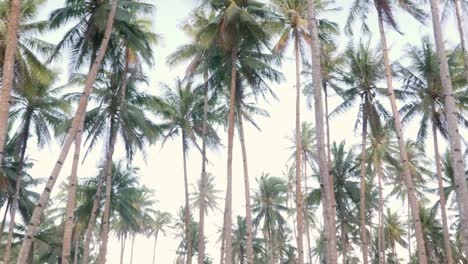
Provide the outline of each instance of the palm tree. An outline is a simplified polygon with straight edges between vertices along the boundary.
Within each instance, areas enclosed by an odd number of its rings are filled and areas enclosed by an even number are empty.
[[[218,202],[221,198],[217,194],[222,191],[215,189],[215,185],[214,182],[215,178],[211,173],[207,173],[207,181],[205,182],[205,186],[201,186],[203,185],[201,177],[194,188],[194,192],[192,193],[191,204],[193,207],[198,208],[203,204],[205,205],[204,214],[208,214],[208,210],[214,211],[220,210]]]
[[[63,121],[68,110],[68,104],[62,102],[58,96],[61,89],[52,87],[53,81],[42,82],[39,75],[36,79],[30,76],[32,82],[25,82],[21,90],[17,90],[11,99],[12,110],[10,114],[11,120],[21,119],[20,126],[17,133],[19,139],[16,152],[18,156],[18,168],[15,194],[12,201],[11,206],[10,222],[5,252],[3,260],[7,263],[10,257],[10,252],[14,229],[16,223],[15,218],[21,186],[21,176],[23,169],[25,160],[28,141],[31,134],[35,132],[38,144],[40,147],[51,140],[51,134],[50,127],[56,127]],[[48,74],[52,75],[52,71]]]
[[[199,151],[201,149],[197,141],[203,134],[204,119],[203,109],[199,107],[204,105],[204,98],[201,89],[193,89],[193,82],[189,80],[184,81],[177,78],[175,85],[175,91],[165,85],[165,92],[163,96],[158,98],[156,105],[157,110],[163,121],[160,125],[165,132],[164,142],[176,136],[181,135],[184,170],[185,206],[187,212],[185,216],[186,218],[186,237],[192,237],[190,233],[190,200],[188,186],[188,175],[186,161],[186,156],[188,155],[189,145],[191,142]],[[216,133],[209,121],[207,131],[208,139],[207,143],[213,146],[217,144],[218,140]],[[188,240],[187,251],[187,263],[191,263],[192,251],[191,240]],[[209,112],[208,116],[214,117]]]
[[[103,38],[96,57],[86,79],[83,95],[82,95],[74,118],[70,129],[64,141],[63,146],[53,170],[43,191],[38,201],[38,203],[34,211],[27,229],[25,238],[22,244],[18,260],[18,264],[25,264],[26,262],[34,234],[41,221],[41,217],[46,204],[49,200],[50,194],[56,181],[64,161],[73,142],[76,134],[83,122],[89,96],[96,78],[102,61],[106,52],[113,26],[118,0],[113,0],[107,21]]]
[[[317,151],[320,180],[323,187],[324,198],[323,201],[323,212],[325,227],[325,232],[324,236],[325,240],[327,260],[333,263],[337,263],[336,234],[336,230],[334,208],[333,188],[332,179],[328,165],[328,161],[325,148],[325,133],[323,115],[324,117],[322,95],[322,80],[321,51],[319,39],[318,26],[316,12],[316,2],[312,0],[308,0],[308,24],[311,37],[312,74],[314,95],[315,122],[317,133]]]
[[[432,122],[432,132],[433,138],[436,168],[439,190],[440,201],[444,235],[444,244],[447,258],[452,259],[451,246],[446,213],[446,202],[443,190],[443,180],[438,139],[438,131],[445,137],[447,137],[446,122],[443,106],[443,96],[441,93],[441,84],[439,72],[439,65],[436,53],[433,46],[427,38],[422,39],[422,48],[411,46],[407,54],[412,63],[407,67],[398,66],[397,70],[401,75],[404,82],[404,87],[407,91],[408,97],[410,96],[410,102],[403,106],[401,110],[403,123],[415,117],[416,113],[421,116],[420,122],[421,126],[418,132],[418,141],[424,144],[428,131],[428,122]],[[457,53],[452,53],[450,62],[452,71],[457,67],[455,57]],[[454,94],[458,105],[463,106],[463,98],[459,92]],[[463,80],[463,76],[452,78],[455,85],[459,79]]]
[[[160,232],[164,235],[166,235],[166,229],[170,224],[172,221],[172,216],[168,213],[167,212],[155,211],[152,218],[150,218],[154,221],[150,221],[149,230],[148,236],[152,236],[154,237],[154,241],[153,254],[152,263],[155,264],[156,254],[156,246],[158,238],[158,236]]]
[[[15,0],[10,2],[8,21],[8,29],[6,37],[6,44],[2,67],[3,71],[2,76],[2,90],[0,96],[0,160],[3,164],[4,154],[4,148],[7,136],[7,126],[9,114],[11,91],[13,87],[13,82],[15,74],[14,70],[15,68],[15,57],[18,44],[18,30],[21,18],[21,0]]]
[[[398,244],[403,247],[407,247],[409,246],[405,238],[407,234],[404,227],[404,223],[400,220],[401,218],[398,213],[393,213],[388,208],[384,218],[385,226],[385,240],[387,243],[388,247],[390,247],[391,253],[389,256],[388,261],[390,263],[399,263],[399,259],[397,253],[396,245]]]
[[[370,0],[356,0],[351,8],[350,14],[348,18],[347,25],[348,31],[351,32],[350,28],[357,16],[363,21],[363,29],[367,29],[366,19],[373,3],[377,13],[379,30],[386,76],[388,93],[392,111],[393,118],[393,122],[399,145],[400,155],[400,159],[403,164],[404,179],[409,191],[409,197],[412,215],[416,231],[416,236],[419,259],[420,263],[427,263],[427,257],[424,251],[424,240],[422,235],[422,231],[419,219],[419,213],[418,202],[413,191],[413,185],[405,146],[405,140],[397,105],[395,97],[395,92],[393,86],[393,80],[384,24],[388,25],[392,28],[398,30],[398,25],[394,15],[394,11],[395,7],[399,7],[419,21],[423,23],[426,17],[423,11],[412,1],[402,1],[386,0],[382,1]]]
[[[378,85],[384,71],[382,64],[382,57],[370,48],[368,44],[360,43],[357,49],[350,44],[345,53],[344,58],[346,67],[350,69],[349,73],[342,72],[342,80],[350,87],[345,91],[341,93],[344,100],[333,112],[340,113],[352,106],[359,99],[359,111],[355,126],[356,129],[362,123],[361,137],[360,178],[361,187],[360,196],[361,201],[360,206],[361,243],[361,249],[364,263],[368,263],[368,246],[366,222],[366,203],[365,199],[366,195],[367,156],[366,153],[368,137],[368,127],[376,126],[380,115],[385,117],[389,115],[383,106],[376,98],[377,94],[382,94],[382,90]]]
[[[259,190],[255,193],[253,211],[256,215],[253,221],[254,225],[257,227],[261,226],[267,245],[268,259],[268,263],[273,263],[276,258],[274,250],[275,245],[274,244],[275,237],[283,233],[287,226],[287,222],[283,215],[289,210],[286,206],[286,197],[287,187],[286,182],[282,178],[271,176],[268,174],[263,174],[258,180]]]
[[[461,219],[461,224],[463,232],[464,248],[465,254],[468,253],[468,202],[468,188],[466,184],[465,173],[465,168],[461,146],[461,142],[458,125],[460,114],[457,109],[455,100],[452,95],[454,91],[451,81],[447,57],[443,41],[444,39],[440,23],[439,4],[437,1],[431,0],[431,7],[433,28],[436,46],[437,56],[440,63],[440,67],[439,70],[446,113],[447,127],[454,164],[456,164],[454,168],[455,179],[458,187],[456,189]]]

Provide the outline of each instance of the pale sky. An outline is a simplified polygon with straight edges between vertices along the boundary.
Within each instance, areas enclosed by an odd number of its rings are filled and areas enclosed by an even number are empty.
[[[294,69],[292,61],[292,52],[288,51],[290,59],[285,62],[280,70],[284,73],[286,80],[280,84],[271,85],[281,101],[272,101],[268,104],[259,101],[259,106],[268,110],[272,118],[258,118],[262,133],[247,125],[246,138],[249,161],[249,170],[252,189],[256,188],[255,178],[265,172],[280,177],[291,154],[288,148],[291,144],[289,139],[294,127],[295,96],[294,81]],[[144,184],[155,190],[155,197],[159,202],[154,209],[170,212],[175,216],[184,202],[182,158],[180,139],[176,139],[172,142],[168,142],[163,148],[158,144],[146,149],[146,163],[141,155],[138,155],[133,165],[140,167],[141,179]],[[156,0],[156,11],[153,18],[155,31],[163,36],[160,46],[155,47],[156,61],[155,67],[145,73],[151,77],[150,86],[141,88],[151,93],[158,94],[160,90],[160,83],[172,84],[175,77],[183,75],[184,67],[170,68],[165,63],[166,56],[175,50],[177,46],[187,43],[188,39],[178,27],[185,20],[197,2],[189,0]],[[419,44],[421,37],[428,34],[432,38],[431,24],[424,26],[404,16],[400,25],[405,36],[389,31],[388,38],[392,62],[403,56],[402,50],[408,43]],[[331,120],[331,137],[338,142],[346,140],[348,148],[360,141],[360,133],[352,131],[357,109],[353,109],[348,113]],[[35,177],[48,177],[58,155],[59,146],[55,144],[38,152],[34,144],[30,144],[28,151],[30,158],[37,160],[34,167],[29,173]],[[233,216],[244,215],[244,190],[240,147],[236,138],[234,149]],[[217,262],[219,257],[218,230],[222,223],[222,212],[217,212],[206,217],[206,235],[208,239],[207,252]],[[226,166],[226,149],[223,148],[215,152],[209,152],[210,165],[207,170],[215,176],[217,189],[225,190]],[[159,264],[174,263],[176,256],[175,251],[179,243],[170,231],[167,237],[159,236],[156,259]],[[138,236],[135,244],[134,263],[144,264],[152,262],[153,240]],[[96,174],[96,166],[105,155],[100,147],[94,150],[83,166],[79,168],[79,177],[90,177]],[[194,184],[200,176],[201,162],[199,153],[191,150],[188,166],[190,184]],[[450,19],[444,24],[448,47],[453,47],[459,40],[454,20]],[[337,0],[343,11],[326,16],[339,23],[342,30],[347,14],[350,0]],[[119,263],[120,247],[117,239],[113,238],[109,246],[108,263],[113,264]],[[41,12],[41,16],[45,17],[53,9],[63,5],[63,0],[49,0]],[[55,189],[70,173],[71,155],[70,153]],[[314,123],[314,114],[305,107],[305,100],[303,100],[302,119]],[[63,31],[47,33],[44,38],[55,43],[62,37]],[[370,16],[368,21],[373,32],[377,32],[375,16]],[[416,124],[412,124],[405,137],[414,139]],[[64,60],[53,66],[63,70],[65,75],[68,63]],[[122,148],[119,144],[114,159],[117,160],[125,156]],[[347,44],[348,38],[342,34],[338,42],[342,48]],[[340,101],[336,96],[330,99],[330,109],[334,108]],[[372,46],[378,45],[378,35],[373,33]],[[219,133],[225,145],[226,133],[220,128]],[[130,251],[128,245],[124,264],[129,262]],[[427,153],[432,158],[432,145],[427,145]],[[396,201],[388,206],[400,208],[401,203]],[[355,40],[360,38],[357,24]],[[388,98],[379,99],[387,105]],[[61,80],[66,80],[67,76],[63,75]],[[193,215],[198,219],[198,211]],[[225,202],[219,201],[222,208]]]

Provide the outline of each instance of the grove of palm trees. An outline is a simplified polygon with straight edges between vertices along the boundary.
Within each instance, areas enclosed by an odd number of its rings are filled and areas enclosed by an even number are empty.
[[[2,0],[0,7],[0,209],[0,263],[35,264],[147,263],[206,264],[336,264],[404,264],[468,264],[468,122],[468,0],[231,0]]]

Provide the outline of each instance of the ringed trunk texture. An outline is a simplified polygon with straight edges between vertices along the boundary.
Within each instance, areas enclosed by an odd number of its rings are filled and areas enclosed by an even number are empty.
[[[313,85],[315,117],[317,134],[317,145],[319,172],[321,183],[321,187],[323,195],[323,211],[325,227],[325,235],[326,255],[327,263],[333,264],[337,263],[337,252],[336,229],[335,217],[333,205],[333,189],[330,171],[329,172],[328,161],[326,153],[324,123],[324,117],[322,97],[321,90],[322,92],[321,60],[320,43],[319,43],[317,23],[315,7],[315,1],[311,0],[308,0],[309,22],[309,29],[311,33],[312,40]]]
[[[454,176],[456,184],[456,193],[460,212],[463,241],[464,253],[468,255],[468,189],[465,176],[465,169],[458,125],[458,112],[453,95],[453,90],[449,70],[444,44],[444,38],[440,23],[439,12],[439,3],[435,0],[431,0],[431,7],[434,33],[440,69],[440,73],[442,84],[442,88],[444,98],[447,122],[448,132],[450,141],[451,155],[454,166]]]
[[[295,55],[296,77],[296,106],[295,129],[295,135],[296,147],[295,160],[296,166],[295,170],[296,176],[296,208],[297,232],[298,264],[304,264],[304,248],[303,243],[304,227],[304,223],[303,216],[304,218],[303,203],[302,193],[301,178],[301,157],[302,149],[301,130],[300,107],[300,97],[301,93],[300,78],[300,58],[299,41],[296,33],[295,44]]]
[[[384,62],[386,74],[388,93],[394,119],[394,124],[399,146],[399,151],[403,169],[403,176],[405,184],[407,188],[409,204],[411,207],[411,213],[413,222],[415,229],[415,233],[417,244],[417,249],[418,259],[420,264],[427,264],[427,258],[425,250],[425,246],[419,212],[419,204],[415,194],[414,185],[411,174],[406,149],[403,131],[393,88],[392,74],[389,57],[387,44],[382,15],[379,9],[378,12],[378,18],[379,28],[384,58]]]
[[[442,168],[438,143],[437,127],[435,121],[434,116],[432,122],[432,127],[434,146],[435,157],[436,167],[438,182],[438,186],[440,203],[442,220],[443,226],[443,235],[444,239],[445,253],[447,260],[448,264],[453,264],[453,257],[451,247],[450,237],[448,223],[447,219],[446,204],[446,199],[443,184]]]
[[[78,130],[85,116],[88,100],[90,94],[95,80],[106,51],[110,36],[112,32],[113,24],[117,7],[118,0],[112,0],[112,5],[106,25],[104,37],[101,43],[98,54],[86,79],[84,90],[79,102],[77,111],[74,118],[70,129],[64,141],[63,146],[53,170],[39,199],[36,207],[33,212],[30,222],[26,231],[25,237],[20,250],[17,264],[26,264],[28,254],[31,247],[32,240],[41,221],[41,217],[44,209],[49,199],[52,190],[55,184],[61,169]]]
[[[205,250],[204,243],[204,238],[205,210],[206,206],[205,203],[206,181],[207,181],[206,176],[206,143],[206,134],[208,118],[208,92],[207,75],[205,74],[204,100],[203,113],[202,141],[202,161],[201,182],[201,186],[200,195],[202,196],[200,200],[199,212],[198,245],[198,264],[203,264],[204,260],[204,254]]]
[[[235,102],[236,90],[237,70],[236,66],[237,62],[237,43],[235,43],[231,49],[231,72],[230,105],[229,117],[228,136],[227,170],[227,184],[226,197],[225,220],[224,230],[225,244],[225,249],[224,253],[225,257],[225,264],[232,264],[232,173],[233,151],[234,125],[235,127]]]
[[[80,156],[81,142],[82,140],[83,124],[81,124],[81,128],[77,132],[75,139],[75,147],[72,166],[72,171],[70,176],[66,208],[65,222],[64,227],[63,241],[62,252],[62,264],[71,264],[71,252],[73,231],[74,219],[74,213],[76,202],[77,179],[78,167]]]
[[[182,142],[183,162],[184,180],[185,202],[185,231],[187,250],[186,262],[187,264],[191,264],[192,262],[192,243],[190,225],[190,217],[191,213],[190,208],[190,202],[188,186],[187,166],[186,161],[186,153],[187,151],[185,143],[185,134],[186,133],[182,132]]]
[[[112,188],[112,163],[115,145],[116,140],[117,136],[117,128],[118,124],[115,124],[115,115],[112,114],[110,124],[110,137],[109,141],[108,150],[104,171],[105,187],[106,187],[104,199],[104,207],[102,219],[102,223],[101,240],[102,242],[99,255],[98,263],[102,264],[106,263],[107,246],[109,234],[110,211]],[[98,201],[101,199],[97,199]]]
[[[4,57],[2,81],[3,85],[0,96],[0,161],[3,165],[4,153],[4,148],[7,136],[9,112],[10,106],[11,92],[14,81],[15,58],[18,41],[18,37],[17,33],[19,24],[21,8],[21,0],[10,0],[10,8],[8,20],[6,46]]]
[[[29,135],[29,130],[32,116],[32,112],[27,112],[26,119],[24,125],[24,130],[22,131],[22,135],[20,141],[20,152],[19,163],[17,171],[16,181],[15,188],[15,194],[13,198],[12,203],[10,210],[10,220],[7,239],[5,250],[4,254],[3,263],[9,263],[10,259],[12,242],[13,242],[13,237],[15,225],[15,221],[16,213],[18,208],[19,198],[21,190],[23,169],[24,165],[27,146]]]
[[[363,262],[364,264],[368,264],[368,242],[367,238],[366,215],[366,165],[367,157],[366,153],[367,147],[366,149],[367,137],[367,111],[368,109],[366,101],[363,110],[362,135],[361,150],[360,173],[360,215],[361,247]]]
[[[459,4],[459,0],[454,0],[456,14],[458,30],[460,36],[461,46],[464,58],[464,72],[466,81],[468,82],[468,52],[466,48],[464,31],[463,24],[463,19],[460,8]]]
[[[247,255],[247,264],[253,264],[253,254],[254,256],[253,247],[253,237],[252,216],[250,196],[250,187],[248,169],[248,163],[246,146],[245,139],[243,123],[243,117],[240,109],[238,109],[239,133],[239,137],[241,145],[242,153],[243,164],[244,180],[245,196],[246,210],[246,223],[247,239],[246,243]]]

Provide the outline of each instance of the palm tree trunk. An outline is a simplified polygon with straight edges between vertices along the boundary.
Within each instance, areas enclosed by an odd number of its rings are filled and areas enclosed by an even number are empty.
[[[384,219],[384,210],[383,187],[382,183],[383,177],[383,172],[381,164],[378,164],[377,167],[378,180],[379,196],[379,216],[378,237],[379,259],[379,263],[384,264],[386,264],[385,245]]]
[[[74,255],[74,259],[73,263],[76,264],[78,264],[78,260],[79,244],[79,235],[77,234],[75,234],[76,238],[75,239],[75,244]]]
[[[436,167],[438,182],[439,196],[441,209],[441,213],[443,226],[443,234],[444,238],[445,254],[447,258],[447,264],[453,264],[453,257],[451,247],[450,237],[448,223],[447,219],[446,204],[446,199],[443,184],[442,167],[439,150],[438,143],[438,139],[436,121],[434,114],[433,115],[432,124],[432,128],[433,136],[435,157]]]
[[[110,118],[110,130],[111,136],[109,143],[113,144],[108,146],[108,151],[106,159],[106,166],[104,170],[105,172],[104,176],[105,180],[105,194],[103,198],[105,202],[104,207],[102,219],[101,244],[98,262],[100,264],[106,264],[107,248],[108,241],[109,235],[110,213],[110,208],[112,197],[112,163],[115,145],[117,134],[118,124],[115,123],[115,116],[113,113]]]
[[[305,227],[307,242],[307,249],[308,259],[309,263],[312,263],[312,254],[311,247],[312,247],[310,235],[310,230],[308,214],[308,208],[307,203],[304,207],[304,213]],[[304,193],[307,197],[308,190],[307,179],[307,155],[303,153],[304,158],[303,159],[304,182]]]
[[[220,264],[224,264],[225,254],[225,241],[226,223],[226,210],[223,215],[223,225],[221,235],[221,240],[220,257]],[[227,200],[225,200],[225,208],[227,205]]]
[[[346,219],[345,221],[344,211],[343,213],[341,209],[340,211],[340,215],[341,229],[342,251],[343,249],[342,256],[342,263],[345,264],[347,263],[347,249],[348,251],[347,242],[347,235],[345,223]]]
[[[408,233],[407,231],[408,239],[408,253],[409,259],[411,259],[412,253],[411,232],[411,210],[409,202],[409,195],[407,195],[408,204],[407,205],[407,213],[408,221],[407,225]]]
[[[206,181],[207,181],[206,176],[206,137],[208,117],[208,77],[206,72],[204,76],[205,81],[204,94],[203,120],[202,135],[202,161],[201,184],[200,194],[201,198],[200,201],[199,210],[198,243],[198,264],[203,264],[204,260],[204,238],[205,210],[206,206],[205,203]]]
[[[157,229],[155,236],[154,244],[153,249],[153,257],[152,264],[155,264],[156,252],[156,248],[158,236],[158,232],[159,232]]]
[[[325,81],[321,81],[323,82],[324,93],[325,111],[326,132],[327,142],[327,149],[328,167],[330,175],[331,197],[331,201],[333,213],[333,215],[336,215],[336,205],[334,189],[334,177],[332,168],[331,147],[330,125],[329,121],[329,117],[328,96],[328,89],[327,84]]]
[[[456,13],[457,24],[460,37],[461,45],[462,50],[464,58],[464,68],[465,78],[468,82],[468,52],[466,48],[464,32],[463,25],[463,19],[459,5],[459,0],[454,0],[455,9]]]
[[[72,167],[72,171],[70,176],[66,208],[66,210],[63,239],[62,254],[62,264],[70,264],[71,258],[72,237],[74,220],[74,213],[76,202],[77,179],[78,167],[80,156],[81,143],[82,137],[82,133],[84,128],[84,124],[82,123],[80,128],[77,132],[75,140],[75,147]]]
[[[187,252],[186,262],[187,264],[191,264],[192,260],[192,241],[190,225],[190,218],[191,214],[190,207],[190,202],[188,186],[188,180],[187,171],[186,156],[187,152],[186,143],[185,145],[186,139],[185,134],[186,133],[182,132],[182,143],[183,161],[184,179],[185,201],[185,225]]]
[[[132,236],[131,253],[130,260],[130,264],[133,264],[134,246],[135,240],[136,235],[135,234]]]
[[[315,116],[317,135],[317,144],[318,164],[323,196],[323,210],[325,229],[326,258],[328,263],[337,263],[337,254],[336,231],[335,217],[333,205],[333,189],[330,171],[328,167],[328,160],[326,154],[324,123],[324,117],[322,97],[322,89],[321,62],[320,60],[321,56],[315,7],[315,1],[311,0],[308,0],[309,22],[309,29],[311,33],[312,41],[313,82]]]
[[[247,264],[253,264],[253,254],[254,256],[253,247],[253,238],[252,215],[251,206],[250,187],[248,169],[247,153],[245,139],[243,123],[243,116],[241,112],[243,110],[238,109],[239,135],[240,142],[242,151],[243,167],[244,177],[245,199],[246,207],[246,223],[247,239],[246,243],[247,255]],[[237,108],[241,108],[240,106]]]
[[[301,166],[302,141],[301,136],[301,130],[300,107],[301,92],[300,73],[300,54],[298,34],[296,28],[294,34],[296,35],[294,48],[295,52],[296,80],[296,107],[295,130],[296,152],[295,162],[296,170],[295,168],[296,178],[296,206],[297,236],[297,240],[298,256],[299,264],[304,264],[304,258],[303,237],[304,233],[303,218],[304,213],[303,209],[303,205],[301,181],[301,175],[302,171]]]
[[[367,149],[367,126],[368,120],[367,116],[368,112],[368,104],[367,99],[363,99],[365,100],[363,109],[362,114],[363,118],[362,123],[362,135],[361,150],[360,173],[360,215],[361,247],[362,255],[364,264],[368,264],[368,242],[367,238],[366,215],[366,167],[367,157],[366,153]]]
[[[25,121],[20,142],[20,154],[18,167],[17,171],[15,188],[15,192],[10,210],[10,220],[7,239],[5,250],[4,254],[3,263],[9,263],[10,259],[11,249],[12,244],[15,225],[16,225],[15,220],[17,210],[20,196],[22,181],[23,173],[23,169],[25,161],[25,157],[29,135],[30,123],[31,125],[32,112],[28,111],[25,118]]]
[[[7,136],[8,123],[11,93],[14,80],[15,70],[15,58],[18,41],[18,37],[17,33],[20,19],[21,0],[11,0],[8,21],[6,45],[3,67],[3,75],[1,80],[3,85],[0,96],[0,161],[3,165],[4,153],[4,148]]]
[[[454,176],[456,184],[456,193],[459,206],[463,239],[464,243],[463,243],[465,254],[468,254],[468,189],[465,176],[465,169],[458,127],[458,112],[453,95],[453,91],[444,44],[444,39],[440,23],[438,3],[436,0],[431,0],[431,7],[435,40],[440,67],[440,72],[444,97],[447,122],[448,132],[450,140],[451,154],[454,166]]]
[[[124,259],[125,247],[126,236],[124,235],[121,240],[120,259],[120,264],[123,264],[124,262],[123,263]]]
[[[414,223],[417,245],[417,250],[419,262],[421,264],[427,263],[427,257],[425,251],[425,246],[420,219],[419,210],[419,206],[417,198],[415,194],[414,185],[410,170],[403,132],[400,118],[393,88],[392,77],[392,72],[390,64],[389,55],[381,10],[377,8],[379,28],[382,46],[383,47],[384,63],[386,74],[388,93],[394,120],[394,125],[399,145],[400,154],[403,170],[403,178],[408,191],[409,203],[411,207],[412,218]]]
[[[100,67],[102,61],[104,57],[112,30],[117,6],[118,0],[112,0],[112,4],[105,30],[104,36],[99,49],[98,55],[95,60],[92,67],[87,76],[83,93],[80,99],[77,110],[70,129],[63,143],[62,149],[52,172],[34,210],[21,247],[17,263],[20,264],[25,264],[32,240],[41,221],[41,217],[44,209],[49,199],[52,190],[55,184],[61,169],[78,130],[85,116],[89,96]]]
[[[237,43],[234,43],[231,49],[231,78],[230,101],[229,123],[228,128],[228,142],[227,165],[227,182],[225,216],[225,223],[224,227],[225,237],[225,264],[232,264],[232,172],[233,150],[234,127],[235,125],[235,99],[236,91],[237,69]]]

